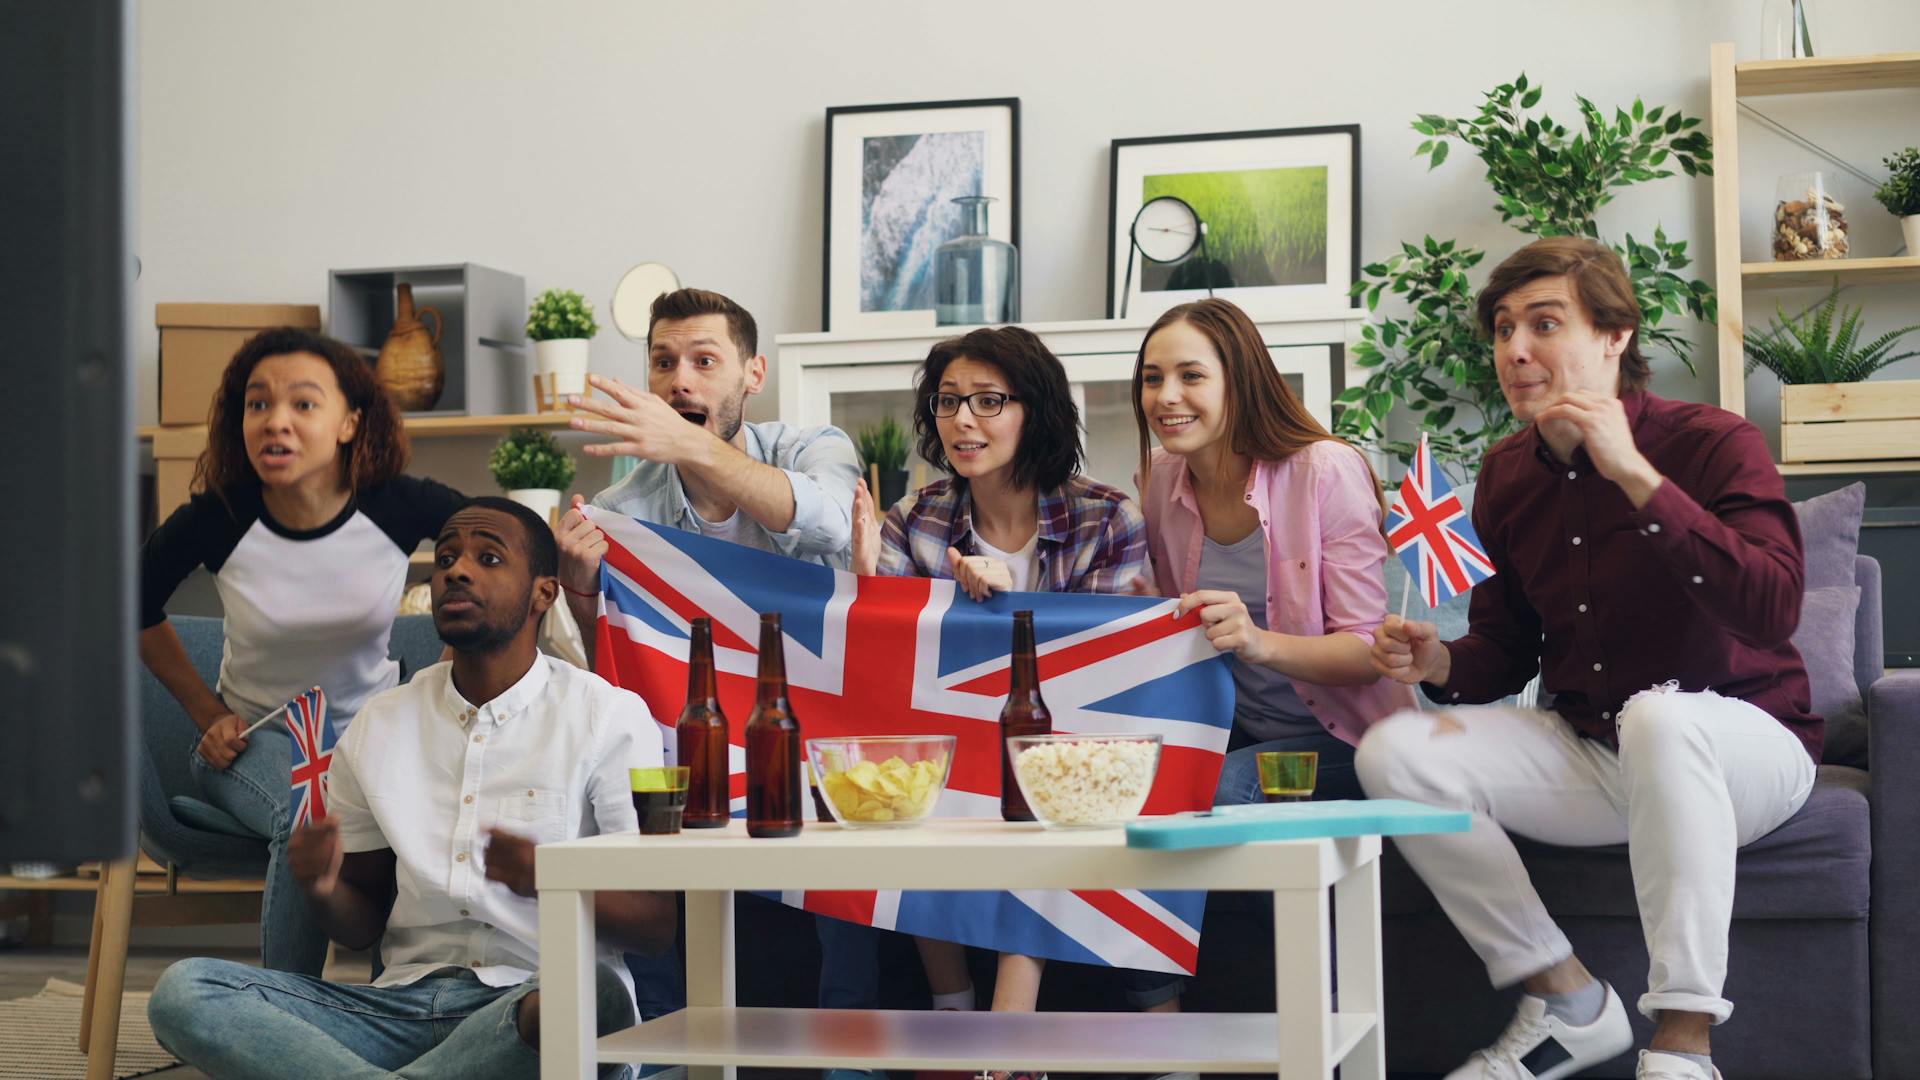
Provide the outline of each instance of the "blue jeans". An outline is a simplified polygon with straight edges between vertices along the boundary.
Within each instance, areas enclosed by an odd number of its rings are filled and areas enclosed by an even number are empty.
[[[304,893],[294,881],[286,854],[289,826],[291,775],[291,739],[283,723],[277,721],[248,736],[248,746],[225,771],[212,768],[190,749],[190,765],[205,801],[226,812],[268,842],[269,858],[261,911],[262,963],[266,968],[318,977],[323,971],[328,941],[309,911]]]
[[[1259,781],[1257,754],[1269,751],[1314,751],[1319,754],[1314,799],[1365,799],[1353,769],[1354,747],[1325,732],[1252,743],[1245,740],[1240,728],[1235,729],[1229,745],[1233,747],[1225,756],[1214,799],[1215,806],[1256,804],[1265,802]],[[1184,976],[1155,972],[1122,969],[1121,980],[1128,1000],[1136,1009],[1145,1009],[1178,997],[1184,987]]]
[[[165,971],[150,998],[149,1017],[155,1036],[168,1051],[213,1078],[326,1077],[336,1080],[384,1078],[533,1078],[539,1074],[539,1053],[520,1037],[517,1024],[520,999],[537,987],[537,979],[507,987],[489,987],[464,968],[446,967],[406,986],[384,988],[342,984],[215,959],[195,958],[177,962]],[[624,986],[609,967],[597,969],[597,1030],[603,1035],[633,1025],[633,1009]],[[624,1077],[626,1065],[601,1066],[601,1077]]]
[[[816,916],[816,928],[821,950],[821,966],[817,1005],[821,1008],[857,1009],[875,1009],[879,1007],[879,948],[882,931],[872,927],[823,916]]]

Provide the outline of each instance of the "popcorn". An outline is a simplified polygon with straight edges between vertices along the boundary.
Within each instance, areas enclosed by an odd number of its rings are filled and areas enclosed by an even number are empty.
[[[1151,740],[1088,740],[1078,741],[1053,741],[1034,744],[1020,751],[1013,764],[1030,808],[1042,820],[1055,825],[1089,825],[1116,824],[1136,816],[1147,797],[1154,777],[1158,748]]]

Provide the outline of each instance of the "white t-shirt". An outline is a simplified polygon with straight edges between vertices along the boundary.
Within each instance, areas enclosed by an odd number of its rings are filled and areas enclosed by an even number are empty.
[[[1038,530],[1036,530],[1019,550],[1012,552],[1003,551],[986,542],[977,531],[973,534],[974,546],[977,554],[1000,560],[1008,566],[1013,581],[1010,591],[1019,592],[1030,591],[1030,585],[1037,577],[1037,554]]]
[[[722,522],[709,522],[698,514],[689,503],[688,513],[694,525],[694,531],[701,535],[761,550],[776,551],[765,528],[743,511],[736,508],[735,512]]]
[[[496,825],[540,844],[638,829],[627,769],[663,763],[661,732],[641,698],[593,674],[542,654],[519,681],[492,701],[475,708],[454,687],[451,661],[424,668],[407,683],[373,697],[338,743],[329,780],[330,809],[347,852],[394,851],[398,891],[381,941],[381,986],[405,985],[446,966],[467,968],[489,986],[512,986],[538,970],[538,904],[485,877],[484,853],[489,829]],[[633,987],[618,949],[602,945],[597,956]]]
[[[200,493],[173,513],[145,544],[142,557],[141,626],[146,629],[165,620],[164,604],[196,565],[212,572],[224,613],[223,653],[217,689],[226,705],[245,720],[262,717],[316,684],[323,688],[336,729],[342,728],[373,695],[399,683],[399,665],[388,657],[389,638],[407,574],[409,555],[421,540],[435,538],[445,520],[466,500],[459,492],[432,481],[402,475],[386,485],[357,493],[334,520],[313,530],[291,530],[272,518],[257,487],[232,492],[226,500]]]

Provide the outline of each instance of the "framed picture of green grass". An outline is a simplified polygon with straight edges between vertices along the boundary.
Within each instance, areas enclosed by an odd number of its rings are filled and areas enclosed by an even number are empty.
[[[1257,320],[1344,308],[1358,302],[1348,294],[1357,280],[1360,209],[1358,124],[1274,130],[1119,139],[1112,141],[1107,301],[1107,317],[1115,317],[1126,294],[1129,318],[1153,319],[1172,306],[1214,294],[1234,301]],[[1206,227],[1205,246],[1175,264],[1137,261],[1131,281],[1125,280],[1132,219],[1146,200],[1173,194],[1190,204]]]

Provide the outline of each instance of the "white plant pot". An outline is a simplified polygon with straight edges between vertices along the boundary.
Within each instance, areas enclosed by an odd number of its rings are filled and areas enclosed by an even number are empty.
[[[1903,216],[1900,220],[1908,258],[1920,258],[1920,214]]]
[[[571,394],[585,394],[587,389],[586,378],[589,360],[589,340],[584,338],[535,341],[535,376],[553,376],[553,393],[556,397]]]
[[[529,508],[551,525],[557,528],[562,492],[556,489],[513,489],[506,492],[507,498]]]

